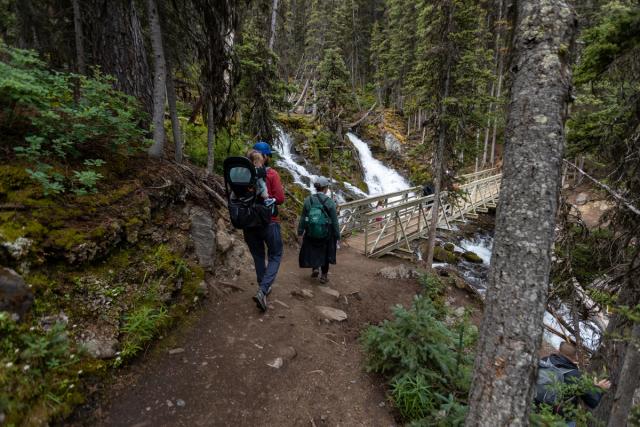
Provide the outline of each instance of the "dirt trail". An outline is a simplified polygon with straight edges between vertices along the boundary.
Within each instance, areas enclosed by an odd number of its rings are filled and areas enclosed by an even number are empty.
[[[270,311],[261,315],[252,301],[255,277],[252,270],[243,271],[236,284],[245,288],[221,300],[209,299],[189,323],[172,332],[157,348],[106,392],[106,398],[85,425],[118,426],[360,426],[391,426],[396,424],[382,385],[377,378],[364,372],[362,353],[357,338],[363,326],[389,317],[392,306],[399,303],[407,306],[419,288],[415,281],[387,281],[375,275],[381,268],[399,261],[368,259],[348,248],[339,251],[338,266],[332,266],[329,285],[341,293],[340,300],[319,290],[316,280],[309,277],[310,271],[298,269],[296,248],[285,248],[285,256],[275,285],[269,299]],[[316,304],[343,309],[349,318],[341,323],[326,323],[315,309]],[[314,298],[300,299],[290,294],[295,288],[312,290]],[[276,369],[266,365],[279,356],[285,356],[284,366]],[[298,355],[291,360],[286,360],[287,347],[293,347]]]

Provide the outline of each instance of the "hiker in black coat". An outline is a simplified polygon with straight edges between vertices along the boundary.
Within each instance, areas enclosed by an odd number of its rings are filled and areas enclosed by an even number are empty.
[[[575,346],[567,342],[562,342],[559,349],[561,354],[553,354],[543,359],[552,363],[555,367],[570,370],[564,374],[564,383],[574,383],[579,381],[582,376],[582,374],[577,365],[577,350]],[[572,398],[570,403],[577,404],[579,400],[591,409],[595,409],[599,403],[604,392],[610,388],[610,380],[604,379],[594,383],[596,390],[586,392]],[[575,421],[568,421],[568,426],[575,426]],[[560,406],[559,410],[562,414],[562,409]]]
[[[329,188],[329,180],[323,177],[319,177],[314,184],[317,193],[307,197],[304,201],[303,208],[299,222],[298,229],[298,239],[301,246],[299,257],[299,264],[300,268],[312,268],[312,277],[316,278],[320,274],[320,283],[326,283],[328,279],[329,264],[336,264],[336,258],[337,246],[340,239],[340,230],[337,216],[336,205],[332,199],[326,195]],[[307,229],[307,223],[310,210],[312,205],[319,205],[325,210],[327,216],[330,221],[328,236],[323,239],[315,239],[308,236]]]

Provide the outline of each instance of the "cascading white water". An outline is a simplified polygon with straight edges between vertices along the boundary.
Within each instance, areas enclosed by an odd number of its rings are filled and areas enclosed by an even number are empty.
[[[313,192],[313,183],[318,176],[307,170],[304,166],[297,163],[293,157],[291,137],[281,129],[277,127],[278,137],[276,141],[276,150],[279,155],[279,159],[276,161],[276,165],[289,171],[294,179],[294,183],[306,188],[308,191]]]
[[[471,239],[465,239],[460,242],[459,245],[462,249],[476,253],[483,261],[483,264],[490,265],[490,261],[491,257],[493,242],[493,237],[484,235],[478,235]]]
[[[380,161],[374,158],[368,144],[352,133],[347,133],[347,136],[359,153],[361,163],[365,174],[364,180],[368,187],[368,192],[370,196],[398,191],[410,188],[410,183],[396,171],[386,166]]]
[[[275,145],[276,150],[280,158],[276,161],[276,165],[289,171],[294,179],[294,183],[301,186],[310,192],[315,193],[313,184],[319,176],[312,173],[304,166],[297,163],[294,159],[294,155],[292,149],[293,142],[290,136],[280,128],[276,127],[278,135]],[[346,200],[339,191],[335,191],[333,195],[338,203],[342,203]]]

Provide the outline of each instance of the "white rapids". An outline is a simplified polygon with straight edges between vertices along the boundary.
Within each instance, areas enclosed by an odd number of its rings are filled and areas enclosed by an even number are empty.
[[[396,171],[386,166],[379,160],[374,158],[368,144],[352,133],[347,133],[347,136],[358,152],[365,175],[364,180],[368,187],[368,195],[371,196],[399,191],[407,189],[411,187],[410,183]]]

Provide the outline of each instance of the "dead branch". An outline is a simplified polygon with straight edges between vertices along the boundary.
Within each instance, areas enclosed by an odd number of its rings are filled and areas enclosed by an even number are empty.
[[[351,130],[358,126],[362,122],[366,119],[375,108],[377,106],[377,102],[374,102],[374,103],[366,113],[359,119],[355,122],[348,125],[347,128]]]

